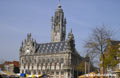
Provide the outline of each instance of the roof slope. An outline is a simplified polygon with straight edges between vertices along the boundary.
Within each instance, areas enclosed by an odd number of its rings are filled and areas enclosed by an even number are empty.
[[[66,44],[68,44],[64,41],[60,42],[49,43],[37,44],[38,45],[37,48],[36,53],[56,53],[65,51],[66,47]]]

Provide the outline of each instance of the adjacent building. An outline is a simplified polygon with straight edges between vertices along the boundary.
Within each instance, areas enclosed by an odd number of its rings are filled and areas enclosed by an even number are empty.
[[[13,62],[9,61],[5,61],[2,65],[1,63],[0,66],[1,70],[11,73],[19,73],[19,62],[17,61],[11,61]]]
[[[74,36],[72,32],[72,29],[69,33],[67,39],[66,38],[66,18],[64,17],[64,13],[62,8],[61,5],[58,5],[58,7],[55,12],[55,15],[51,17],[51,42],[49,43],[40,43],[36,42],[36,40],[31,37],[31,33],[27,34],[27,38],[22,43],[20,49],[20,73],[35,74],[46,74],[50,76],[50,78],[76,78],[77,74],[78,73],[74,73],[77,71],[76,66],[79,65],[82,59],[82,58],[78,53],[75,47],[75,43]]]
[[[112,64],[113,66],[111,66],[111,64],[107,64],[107,65],[106,64],[103,71],[103,67],[101,67],[101,73],[105,72],[104,73],[111,74],[111,73],[115,73],[116,71],[120,70],[120,56],[119,55],[120,54],[119,52],[120,52],[120,41],[117,40],[112,40],[109,38],[106,41],[107,41],[107,45],[106,45],[105,52],[104,52],[104,58],[106,59],[108,55],[113,57],[109,57],[110,59],[112,58],[111,62],[112,61],[112,63],[114,63],[114,64]],[[101,60],[101,63],[104,62]],[[108,62],[105,62],[105,64]],[[106,60],[109,61],[109,60]],[[113,53],[113,52],[115,52]],[[113,58],[114,57],[114,58]],[[115,60],[115,61],[114,61]]]

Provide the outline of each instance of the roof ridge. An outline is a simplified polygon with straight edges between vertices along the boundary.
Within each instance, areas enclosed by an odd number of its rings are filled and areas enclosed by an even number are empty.
[[[67,42],[65,41],[61,41],[59,42],[53,42],[41,43],[36,43],[39,44],[45,44],[56,43]]]

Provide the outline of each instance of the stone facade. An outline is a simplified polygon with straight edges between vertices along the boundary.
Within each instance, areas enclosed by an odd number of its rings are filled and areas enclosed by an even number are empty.
[[[32,37],[31,39],[31,34],[29,34],[27,35],[27,39],[25,39],[20,48],[20,73],[35,74],[47,74],[51,77],[49,78],[75,78],[75,73],[73,72],[77,71],[76,68],[77,64],[78,66],[79,64],[82,59],[82,58],[78,53],[75,48],[75,43],[74,36],[71,29],[70,34],[69,32],[68,37],[65,41],[66,27],[66,19],[64,17],[64,13],[60,5],[59,5],[55,13],[55,17],[52,17],[52,21],[51,38],[51,42],[49,43],[44,43],[40,44],[36,42]]]

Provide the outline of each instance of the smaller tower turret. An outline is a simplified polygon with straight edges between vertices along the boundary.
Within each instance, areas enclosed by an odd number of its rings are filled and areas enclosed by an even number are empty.
[[[74,40],[74,36],[72,32],[72,28],[68,35],[68,40]]]
[[[70,51],[75,52],[75,43],[74,36],[72,32],[72,28],[68,35],[67,42],[67,49],[72,50]]]
[[[27,41],[31,41],[31,33],[28,33],[27,36]]]

